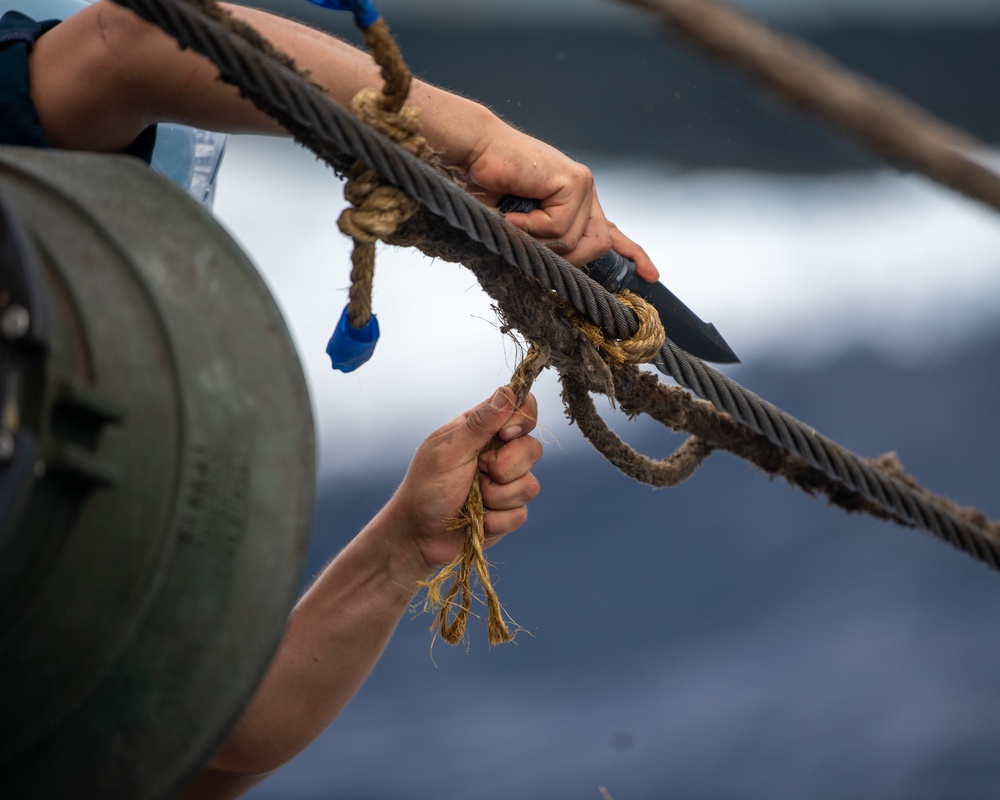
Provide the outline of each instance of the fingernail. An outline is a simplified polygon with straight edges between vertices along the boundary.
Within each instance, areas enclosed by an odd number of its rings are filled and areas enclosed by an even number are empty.
[[[523,426],[519,425],[513,425],[506,428],[503,433],[503,438],[508,441],[518,437],[523,431]]]
[[[499,410],[507,407],[510,400],[502,388],[496,391],[491,400],[491,406],[495,409]]]

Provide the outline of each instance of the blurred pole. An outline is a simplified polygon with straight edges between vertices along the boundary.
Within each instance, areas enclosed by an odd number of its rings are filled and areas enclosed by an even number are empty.
[[[811,114],[899,168],[915,170],[938,182],[1000,211],[1000,175],[988,166],[989,147],[967,133],[944,122],[898,94],[852,72],[818,50],[792,37],[777,33],[720,0],[620,0],[658,13],[671,31],[712,58],[727,63],[752,77],[760,86],[796,110]]]

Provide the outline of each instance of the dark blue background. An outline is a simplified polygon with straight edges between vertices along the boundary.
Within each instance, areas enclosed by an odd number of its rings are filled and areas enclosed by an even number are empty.
[[[715,454],[691,480],[674,490],[654,491],[630,482],[585,447],[551,448],[537,471],[544,489],[525,528],[493,551],[500,599],[525,630],[513,645],[489,649],[482,629],[473,625],[468,650],[431,642],[429,616],[406,618],[380,665],[354,702],[314,746],[250,795],[262,798],[599,800],[602,785],[618,800],[666,798],[988,798],[1000,795],[1000,576],[925,534],[835,510],[725,454]],[[484,100],[526,129],[585,160],[589,154],[667,161],[683,168],[745,168],[815,173],[872,167],[875,161],[815,125],[789,116],[736,79],[663,40],[656,29],[517,26],[452,30],[409,23],[397,27],[408,60],[421,75]],[[1000,452],[1000,337],[998,332],[902,365],[862,350],[801,369],[756,363],[729,372],[741,383],[863,456],[896,450],[906,467],[929,488],[1000,518],[997,463]],[[805,33],[846,63],[886,82],[988,141],[1000,141],[998,29],[902,25],[813,29]],[[313,575],[386,500],[400,475],[373,475],[330,481],[322,486],[309,572]],[[621,430],[646,452],[664,456],[681,439],[643,422]]]
[[[501,599],[525,630],[512,645],[488,649],[483,629],[473,625],[468,649],[431,644],[427,616],[406,619],[380,665],[354,702],[315,746],[252,793],[256,798],[596,798],[604,785],[616,799],[679,797],[795,798],[810,797],[995,797],[1000,786],[1000,643],[995,620],[1000,601],[1000,576],[925,534],[840,511],[766,476],[728,454],[716,453],[692,479],[676,489],[655,491],[626,480],[590,449],[569,447],[544,459],[537,471],[544,487],[525,528],[493,551]],[[969,343],[930,362],[897,366],[867,352],[854,352],[816,369],[740,368],[737,380],[860,454],[873,456],[892,449],[926,486],[999,517],[997,463],[1000,335]],[[309,571],[315,573],[391,493],[396,476],[331,481],[323,487]],[[679,439],[645,422],[621,430],[653,455],[664,455]]]

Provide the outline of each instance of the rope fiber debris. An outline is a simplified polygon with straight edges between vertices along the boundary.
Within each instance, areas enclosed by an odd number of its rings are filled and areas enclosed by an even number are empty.
[[[455,560],[424,585],[427,591],[425,607],[436,614],[435,626],[447,643],[457,644],[464,640],[473,597],[472,577],[474,573],[486,598],[488,642],[492,645],[511,641],[513,637],[493,585],[485,552],[485,529],[486,515],[479,473],[475,472],[467,498],[458,517],[447,521],[448,528],[465,532],[464,547]],[[345,187],[345,195],[353,207],[345,210],[339,221],[340,229],[354,239],[350,297],[347,314],[355,328],[365,327],[371,318],[371,297],[376,241],[387,240],[416,212],[418,205],[397,188],[383,184],[378,173],[356,161]],[[363,29],[365,41],[380,69],[385,84],[381,92],[371,89],[361,90],[353,99],[352,107],[358,117],[424,161],[442,169],[438,159],[419,132],[419,114],[416,108],[404,105],[413,79],[385,22],[380,18]],[[532,347],[515,370],[510,385],[515,397],[515,407],[521,407],[544,364],[540,349]],[[663,340],[662,327],[647,318],[655,313],[640,298],[647,320],[641,327],[635,347],[651,358]],[[503,446],[498,434],[484,447],[480,455]]]
[[[640,324],[634,311],[567,262],[513,226],[463,190],[455,182],[332,102],[258,35],[230,17],[212,0],[113,0],[167,31],[181,44],[207,56],[217,65],[221,76],[279,122],[302,144],[343,174],[357,158],[422,207],[389,238],[390,243],[416,246],[429,255],[466,265],[497,304],[511,327],[549,352],[550,366],[577,379],[576,392],[604,393],[631,414],[646,413],[663,424],[692,432],[712,448],[729,450],[808,493],[824,493],[833,504],[927,531],[994,569],[1000,569],[1000,525],[929,492],[890,465],[857,456],[665,340],[652,363],[683,387],[711,404],[694,401],[686,392],[659,383],[653,376],[608,357],[580,330],[579,318],[599,328],[606,338],[622,340],[634,336]]]
[[[514,637],[510,630],[505,613],[494,590],[485,553],[485,510],[481,489],[480,479],[478,471],[473,479],[469,495],[458,518],[448,521],[450,530],[466,530],[466,540],[462,551],[455,560],[424,585],[427,589],[425,607],[437,615],[432,629],[437,628],[445,641],[453,645],[464,641],[473,597],[472,581],[473,569],[485,597],[487,609],[487,634],[490,645],[511,642]],[[532,346],[515,369],[509,386],[514,393],[516,408],[523,404],[535,380],[545,366],[547,359],[542,349]],[[480,455],[502,447],[503,441],[496,435],[483,449]]]

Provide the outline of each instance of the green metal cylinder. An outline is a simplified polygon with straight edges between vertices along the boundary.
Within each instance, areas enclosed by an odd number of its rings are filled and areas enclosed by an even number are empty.
[[[13,479],[14,464],[21,464],[21,483],[0,537],[0,798],[162,798],[174,795],[210,755],[244,707],[274,652],[299,586],[315,497],[315,443],[308,391],[293,343],[268,289],[244,254],[206,210],[132,158],[0,148],[0,191],[24,261],[40,276],[41,300],[23,313],[0,286],[0,345],[7,374],[1,432],[14,447],[1,455],[0,482]],[[24,344],[25,317],[45,328],[45,343]]]

